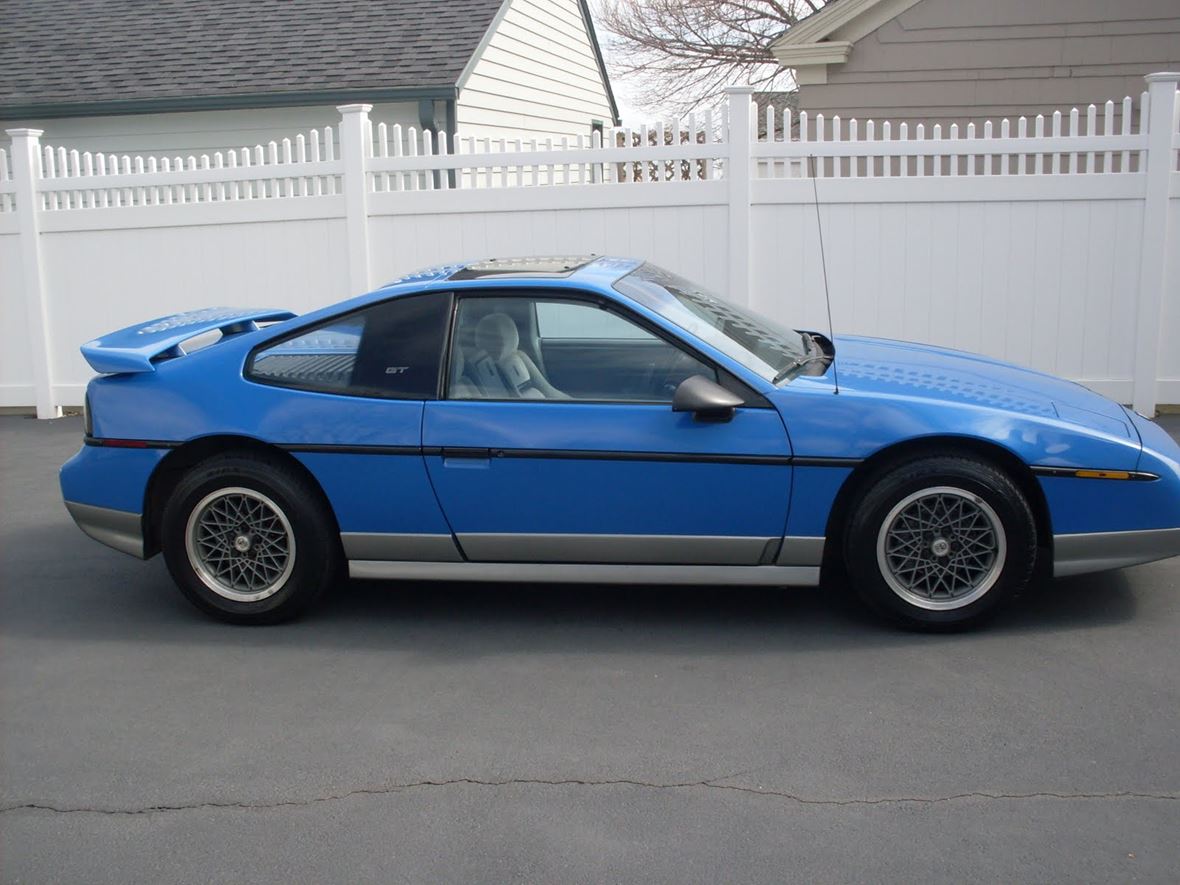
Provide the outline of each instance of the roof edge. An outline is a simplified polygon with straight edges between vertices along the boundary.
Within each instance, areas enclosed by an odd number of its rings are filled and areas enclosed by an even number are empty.
[[[457,80],[456,86],[459,91],[465,88],[477,64],[482,57],[495,33],[506,15],[512,0],[502,0],[501,4],[466,63]]]
[[[839,2],[828,2],[821,9],[799,21],[788,29],[771,43],[772,50],[779,47],[820,42],[826,38],[838,28],[868,11],[883,0],[839,0]]]
[[[869,33],[916,4],[918,0],[830,0],[820,10],[797,22],[771,43],[771,49],[796,45],[806,45],[825,41],[838,31],[840,38],[854,43]]]
[[[854,45],[848,41],[821,41],[823,42],[799,43],[783,46],[772,47],[772,54],[782,67],[794,67],[806,65],[842,63],[847,61]]]
[[[423,99],[454,99],[457,94],[456,86],[435,86],[431,87],[391,87],[367,89],[307,90],[280,93],[230,94],[207,96],[183,96],[147,99],[15,104],[0,107],[0,120],[126,115],[196,111],[254,109],[317,105],[337,105],[362,101],[370,103],[408,101]]]
[[[594,24],[592,14],[587,0],[579,0],[579,3],[590,41],[596,57],[612,114],[612,125],[617,126],[621,125],[621,118],[619,114],[617,104]]]
[[[917,4],[919,0],[830,0],[827,4],[811,15],[799,21],[770,44],[770,52],[782,67],[793,69],[797,86],[827,84],[829,65],[847,62],[857,42]]]

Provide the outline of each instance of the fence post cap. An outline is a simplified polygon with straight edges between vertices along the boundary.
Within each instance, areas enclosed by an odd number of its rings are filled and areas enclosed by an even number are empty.
[[[15,128],[5,130],[7,135],[14,137],[28,137],[37,138],[44,134],[44,130],[31,128]]]
[[[731,85],[723,88],[723,92],[728,95],[751,95],[756,91],[753,86]]]
[[[357,103],[338,106],[335,109],[342,114],[346,114],[367,113],[371,111],[373,106],[370,104]]]
[[[1180,72],[1158,72],[1145,75],[1144,80],[1148,83],[1169,82],[1180,83]]]

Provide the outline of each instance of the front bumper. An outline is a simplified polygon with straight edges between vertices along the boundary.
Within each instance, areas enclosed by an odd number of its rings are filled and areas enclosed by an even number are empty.
[[[92,538],[108,546],[141,559],[145,558],[145,545],[142,521],[142,514],[134,513],[70,501],[64,501],[65,505],[75,522],[83,532]]]
[[[1059,577],[1097,572],[1140,564],[1180,555],[1180,528],[1054,535],[1054,576]]]

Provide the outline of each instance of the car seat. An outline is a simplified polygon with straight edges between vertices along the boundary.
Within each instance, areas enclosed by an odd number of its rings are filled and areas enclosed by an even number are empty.
[[[512,318],[503,313],[493,313],[481,319],[475,328],[475,343],[478,350],[472,357],[474,380],[486,398],[542,398],[569,399],[568,395],[553,386],[528,355],[519,350],[519,332]]]
[[[483,396],[482,392],[472,381],[466,373],[466,361],[462,347],[456,345],[453,349],[452,362],[448,396],[453,399],[477,399]]]

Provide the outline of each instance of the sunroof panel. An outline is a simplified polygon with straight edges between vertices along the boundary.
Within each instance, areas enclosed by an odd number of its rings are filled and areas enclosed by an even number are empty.
[[[500,277],[549,278],[564,277],[568,276],[595,259],[595,255],[580,255],[576,256],[548,256],[490,259],[466,265],[448,278],[457,281],[486,279]]]

